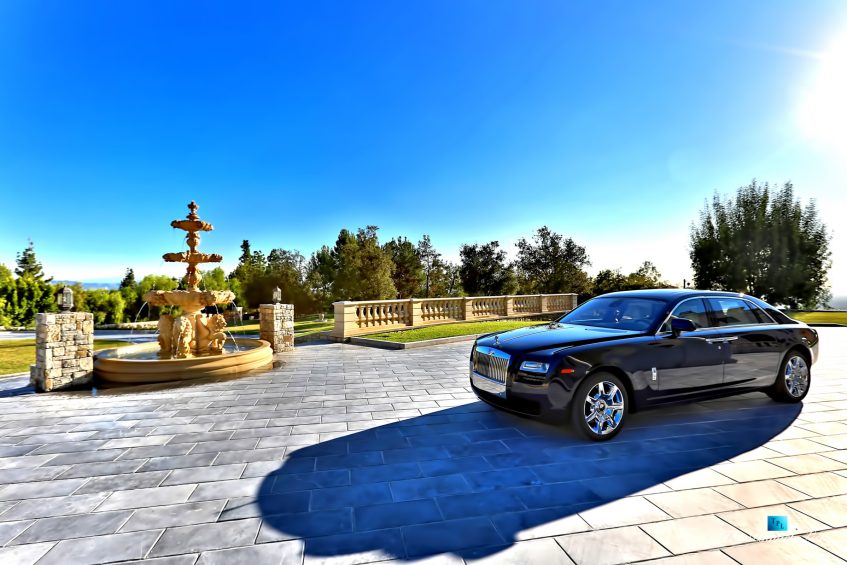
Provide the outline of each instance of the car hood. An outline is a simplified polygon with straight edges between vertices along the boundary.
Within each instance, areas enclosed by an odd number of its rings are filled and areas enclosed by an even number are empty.
[[[491,346],[511,354],[517,352],[527,353],[528,352],[622,339],[642,335],[643,332],[587,326],[562,324],[556,326],[544,325],[527,327],[483,337],[478,340],[479,345]]]

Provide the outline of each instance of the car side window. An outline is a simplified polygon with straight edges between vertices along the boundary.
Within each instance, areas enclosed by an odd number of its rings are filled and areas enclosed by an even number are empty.
[[[740,325],[753,325],[762,323],[760,320],[759,315],[751,304],[744,300],[733,298],[722,298],[711,298],[707,299],[710,310],[717,326],[722,327]]]
[[[661,332],[671,332],[671,324],[670,320],[675,317],[688,319],[693,322],[696,328],[701,328],[708,327],[710,324],[708,317],[708,313],[705,304],[701,298],[685,300],[675,307],[671,314],[671,317],[662,325]]]

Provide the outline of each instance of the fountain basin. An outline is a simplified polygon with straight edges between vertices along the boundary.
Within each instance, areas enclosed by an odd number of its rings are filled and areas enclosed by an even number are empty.
[[[94,372],[96,377],[109,382],[133,384],[181,381],[210,376],[229,376],[260,369],[271,368],[273,361],[273,352],[268,342],[263,340],[239,338],[234,340],[240,351],[233,350],[228,346],[224,354],[171,359],[158,359],[159,344],[154,342],[134,345],[101,351],[95,355]]]

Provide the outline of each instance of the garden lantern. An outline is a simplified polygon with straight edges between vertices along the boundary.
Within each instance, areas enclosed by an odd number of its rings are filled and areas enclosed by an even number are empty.
[[[59,294],[57,298],[58,304],[61,310],[66,311],[70,311],[73,307],[73,292],[71,288],[65,285]]]
[[[279,287],[275,287],[273,291],[272,299],[274,304],[280,303],[282,299],[282,295],[281,290]]]

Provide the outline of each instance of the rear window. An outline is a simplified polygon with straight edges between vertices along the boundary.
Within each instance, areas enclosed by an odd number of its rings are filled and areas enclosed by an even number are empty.
[[[741,325],[752,325],[764,323],[771,323],[766,317],[764,313],[756,307],[744,300],[729,297],[725,298],[708,298],[707,301],[711,313],[715,321],[715,325],[718,327]]]

